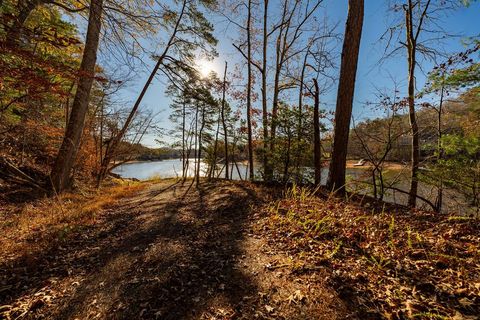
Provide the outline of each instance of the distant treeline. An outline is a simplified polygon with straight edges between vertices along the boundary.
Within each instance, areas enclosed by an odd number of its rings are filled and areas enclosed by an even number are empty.
[[[389,129],[391,137],[392,148],[386,158],[387,161],[406,162],[410,161],[411,156],[409,123],[408,114],[399,114],[394,116],[393,123],[391,117],[384,117],[373,119],[369,119],[356,124],[354,128],[350,130],[350,137],[348,147],[348,156],[350,159],[369,158],[366,149],[373,150],[384,150],[386,141],[375,139],[369,139],[369,137],[386,137]],[[470,126],[472,121],[478,121],[478,114],[473,111],[471,104],[465,102],[466,96],[462,96],[457,99],[450,100],[444,105],[442,124],[442,134],[462,134]],[[437,123],[438,113],[432,108],[424,107],[417,112],[419,131],[419,137],[421,144],[420,157],[425,160],[428,159],[432,160],[437,148],[438,140]]]
[[[115,160],[120,161],[148,161],[163,160],[170,159],[181,158],[181,150],[174,148],[170,147],[152,148],[145,146],[139,143],[137,144],[124,143],[121,148],[130,151],[124,155],[126,156],[120,156]]]

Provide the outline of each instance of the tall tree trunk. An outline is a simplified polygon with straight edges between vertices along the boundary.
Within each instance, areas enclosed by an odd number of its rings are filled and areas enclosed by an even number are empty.
[[[73,103],[70,117],[65,135],[54,165],[51,174],[52,187],[57,192],[61,192],[70,185],[71,171],[74,165],[79,148],[87,113],[91,89],[93,84],[101,26],[101,20],[103,5],[103,0],[92,0],[90,6],[89,19],[85,47],[79,72],[81,78],[79,79],[77,89]]]
[[[225,66],[223,83],[222,94],[222,104],[221,108],[222,123],[224,134],[224,142],[225,148],[224,146],[225,166],[225,179],[229,179],[229,166],[228,139],[228,133],[225,116],[225,106],[226,84],[227,66],[227,61],[225,61]]]
[[[276,131],[277,121],[278,105],[280,85],[280,77],[283,59],[285,52],[285,42],[282,46],[282,39],[287,37],[284,35],[286,27],[290,24],[290,20],[287,17],[287,11],[288,0],[285,0],[283,4],[283,10],[281,22],[275,46],[275,66],[274,83],[272,103],[272,112],[270,120],[269,155],[269,161],[272,168],[272,180],[273,178],[273,163],[274,159],[271,158],[275,156],[275,147]]]
[[[437,130],[438,139],[437,144],[437,163],[443,159],[442,136],[443,135],[442,130],[442,119],[443,109],[444,89],[444,85],[442,84],[440,96],[439,109],[438,107]],[[440,213],[442,209],[443,195],[443,180],[441,176],[438,182],[437,198],[435,204],[436,208],[436,212]]]
[[[186,129],[186,103],[185,99],[183,99],[182,104],[182,179],[186,179],[186,167],[187,163],[186,158],[186,137],[185,133]]]
[[[271,157],[269,149],[268,113],[267,104],[268,95],[267,94],[267,66],[268,34],[268,6],[269,0],[264,0],[263,32],[263,37],[262,68],[261,72],[262,82],[262,111],[263,133],[263,147],[264,151],[263,158],[263,166],[264,170],[265,180],[269,181],[272,179],[273,171],[270,161],[270,157]]]
[[[248,141],[248,150],[249,172],[249,179],[254,180],[253,152],[252,122],[251,118],[252,110],[251,106],[252,92],[252,78],[251,47],[251,0],[249,0],[248,3],[247,29],[247,68],[248,72],[247,89],[247,119]]]
[[[199,107],[197,102],[196,107],[195,118],[194,137],[194,162],[194,171],[193,180],[195,181],[197,178],[198,152],[198,121]]]
[[[220,111],[218,115],[217,124],[216,135],[215,133],[214,147],[213,164],[209,171],[208,178],[210,179],[215,176],[216,167],[217,161],[218,155],[217,157],[218,149],[218,138],[220,129],[221,115],[222,117],[221,110],[218,111]]]
[[[279,90],[280,74],[281,66],[280,61],[281,43],[281,39],[280,34],[277,39],[276,52],[276,68],[274,78],[274,86],[272,102],[272,112],[270,122],[270,135],[269,140],[270,144],[269,149],[269,155],[270,159],[269,160],[272,166],[272,179],[273,177],[273,159],[270,158],[275,156],[275,142],[276,136],[277,116],[278,110]]]
[[[408,98],[409,118],[412,136],[411,155],[411,181],[408,202],[408,206],[412,207],[416,207],[416,202],[418,190],[418,173],[420,153],[419,148],[419,133],[415,109],[415,78],[416,56],[416,40],[413,31],[413,19],[412,15],[413,11],[413,6],[410,0],[408,7],[405,11],[406,35],[407,41],[408,63]]]
[[[203,132],[205,125],[205,106],[202,106],[202,109],[201,114],[202,112],[200,131],[199,129],[198,148],[197,166],[196,185],[198,186],[200,179],[201,158],[202,154],[202,138]]]
[[[343,47],[342,51],[340,75],[337,98],[335,117],[334,139],[332,155],[329,171],[327,186],[330,190],[337,190],[341,193],[345,193],[345,174],[347,150],[352,109],[360,43],[363,25],[364,7],[364,0],[349,0],[349,6]]]
[[[314,88],[314,116],[313,114],[314,120],[314,157],[315,179],[315,185],[317,186],[321,184],[321,141],[320,136],[319,113],[319,88],[318,84],[317,79],[313,78]]]
[[[299,90],[298,103],[298,112],[297,135],[297,142],[295,160],[296,179],[299,179],[300,175],[299,169],[301,160],[301,156],[302,128],[303,97],[304,81],[306,67],[309,51],[308,53],[308,49],[303,60],[302,68],[300,78]]]

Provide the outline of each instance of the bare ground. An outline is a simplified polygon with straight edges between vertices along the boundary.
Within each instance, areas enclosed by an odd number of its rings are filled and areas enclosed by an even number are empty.
[[[275,198],[276,191],[244,182],[204,182],[197,188],[166,181],[157,183],[127,199],[123,199],[103,212],[96,223],[73,230],[65,241],[55,242],[35,255],[22,256],[0,262],[0,319],[256,319],[341,319],[354,318],[354,314],[325,281],[324,270],[320,269],[301,275],[286,267],[296,263],[286,254],[271,248],[264,234],[253,232],[262,204]]]

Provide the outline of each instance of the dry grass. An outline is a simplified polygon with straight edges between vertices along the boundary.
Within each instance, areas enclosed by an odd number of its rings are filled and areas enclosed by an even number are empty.
[[[358,200],[341,201],[332,197],[314,197],[312,191],[295,187],[287,191],[284,198],[268,205],[263,211],[263,218],[258,223],[258,231],[266,233],[273,246],[288,253],[298,265],[296,272],[307,273],[322,266],[331,272],[329,281],[339,294],[357,310],[360,318],[417,319],[476,319],[480,311],[480,263],[480,222],[475,218],[443,215],[418,210],[409,211],[404,208],[365,202],[361,204]]]
[[[12,259],[16,257],[37,251],[52,241],[62,240],[70,231],[95,223],[103,211],[115,204],[123,198],[128,198],[144,188],[149,184],[136,182],[119,180],[109,186],[96,190],[90,190],[85,193],[67,193],[57,197],[40,199],[20,206],[12,204],[0,209],[0,259]]]

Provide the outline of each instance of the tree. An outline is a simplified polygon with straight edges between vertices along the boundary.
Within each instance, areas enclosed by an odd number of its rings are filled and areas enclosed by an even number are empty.
[[[376,119],[369,119],[356,125],[354,121],[353,134],[350,144],[359,144],[363,150],[362,158],[366,158],[371,165],[371,174],[373,191],[373,195],[375,199],[383,200],[387,189],[392,187],[396,181],[392,181],[391,185],[386,182],[384,175],[384,164],[387,160],[392,150],[397,143],[399,138],[406,134],[409,130],[404,128],[402,119],[400,113],[406,102],[397,96],[398,91],[396,86],[393,95],[382,92],[376,94],[377,101],[366,103],[371,106],[382,116]]]
[[[437,116],[437,125],[436,164],[444,163],[444,148],[441,142],[453,140],[443,139],[443,127],[444,105],[446,96],[450,95],[452,91],[461,87],[468,87],[477,85],[480,81],[480,63],[474,62],[471,56],[480,49],[480,44],[476,40],[473,47],[449,57],[448,60],[434,67],[429,74],[427,83],[420,96],[428,95],[433,93],[439,96],[438,100],[438,104],[432,103],[423,104],[435,112]],[[444,181],[444,174],[436,174],[437,198],[435,202],[435,209],[438,213],[442,211]]]
[[[252,76],[253,78],[252,70],[252,66],[251,59],[252,61],[251,52],[252,51],[251,44],[251,19],[252,1],[248,0],[247,28],[247,92],[247,119],[248,141],[249,179],[254,181],[254,173],[253,150],[252,122],[251,115],[252,117]]]
[[[280,91],[289,87],[281,86],[281,79],[282,71],[290,60],[299,54],[304,50],[295,50],[295,46],[298,42],[306,24],[319,7],[323,0],[312,1],[312,3],[308,2],[302,7],[301,1],[295,1],[292,8],[289,9],[290,2],[285,0],[282,7],[282,14],[280,22],[278,25],[278,32],[275,45],[275,53],[274,78],[272,104],[272,114],[270,124],[270,147],[269,154],[275,154],[277,118]]]
[[[262,88],[261,86],[262,98],[262,114],[263,136],[263,163],[264,175],[266,180],[270,180],[272,176],[271,169],[268,162],[268,157],[267,153],[269,146],[269,134],[268,127],[269,123],[268,116],[268,109],[267,104],[268,104],[267,81],[267,67],[268,45],[269,34],[268,29],[268,18],[269,0],[264,0],[263,21],[263,30],[262,53],[262,64],[260,69]]]
[[[446,37],[446,32],[439,23],[444,13],[457,8],[463,4],[468,5],[469,1],[448,0],[442,1],[420,0],[405,0],[407,1],[394,2],[392,8],[393,12],[403,12],[403,21],[392,27],[381,37],[387,40],[387,48],[393,47],[392,51],[386,53],[385,58],[390,57],[405,48],[408,66],[408,101],[409,119],[411,131],[411,173],[408,205],[415,208],[418,191],[418,181],[420,162],[420,141],[415,102],[416,98],[416,69],[419,64],[419,58],[422,57],[434,61],[440,56],[446,55],[438,49],[437,45],[443,42]],[[396,32],[399,46],[395,46],[391,43]]]
[[[108,172],[110,163],[117,148],[128,129],[138,110],[145,94],[156,75],[159,70],[171,80],[176,77],[177,68],[186,69],[193,65],[194,51],[198,49],[214,55],[216,53],[210,46],[215,45],[217,41],[212,33],[213,27],[205,18],[203,14],[198,10],[197,2],[210,6],[210,1],[206,0],[183,0],[177,12],[171,9],[167,9],[164,15],[166,25],[171,31],[161,54],[156,59],[156,63],[134,104],[118,135],[113,138],[106,153],[99,176],[99,181],[103,180]]]
[[[345,174],[347,150],[353,99],[354,93],[360,43],[363,24],[364,4],[364,0],[349,0],[349,5],[342,53],[340,75],[337,97],[335,116],[334,139],[327,186],[331,190],[337,190],[341,193],[345,193]]]
[[[314,112],[313,116],[314,126],[314,168],[315,172],[314,177],[314,182],[316,186],[320,185],[321,181],[321,171],[322,167],[321,162],[321,145],[320,128],[319,117],[320,119],[319,106],[319,87],[318,82],[316,78],[313,79],[314,87]]]
[[[225,60],[225,66],[223,82],[222,87],[222,92],[221,113],[221,118],[223,130],[224,138],[224,146],[225,168],[225,179],[229,179],[229,163],[228,142],[228,134],[226,116],[226,103],[225,99],[226,89],[227,64]]]
[[[409,197],[408,201],[408,205],[415,208],[416,202],[416,198],[418,190],[418,173],[420,158],[419,133],[417,121],[415,113],[415,68],[417,63],[416,59],[417,43],[422,27],[423,20],[428,11],[430,0],[427,1],[420,16],[417,28],[414,31],[413,14],[414,7],[412,0],[408,0],[408,5],[404,5],[403,8],[405,12],[405,18],[408,64],[408,97],[409,115],[412,137],[412,147],[411,180]],[[419,7],[422,2],[418,2]]]
[[[459,135],[451,134],[445,135],[442,139],[442,145],[445,153],[445,157],[439,161],[436,169],[445,177],[444,183],[464,195],[476,212],[477,216],[480,212],[480,136],[478,134]]]
[[[54,191],[58,193],[63,191],[70,186],[71,178],[71,170],[75,162],[79,147],[89,103],[90,93],[94,79],[101,25],[101,19],[103,7],[103,0],[92,0],[90,6],[89,13],[90,11],[85,46],[79,72],[81,77],[78,82],[77,90],[75,95],[69,120],[64,138],[51,173],[51,180]]]

